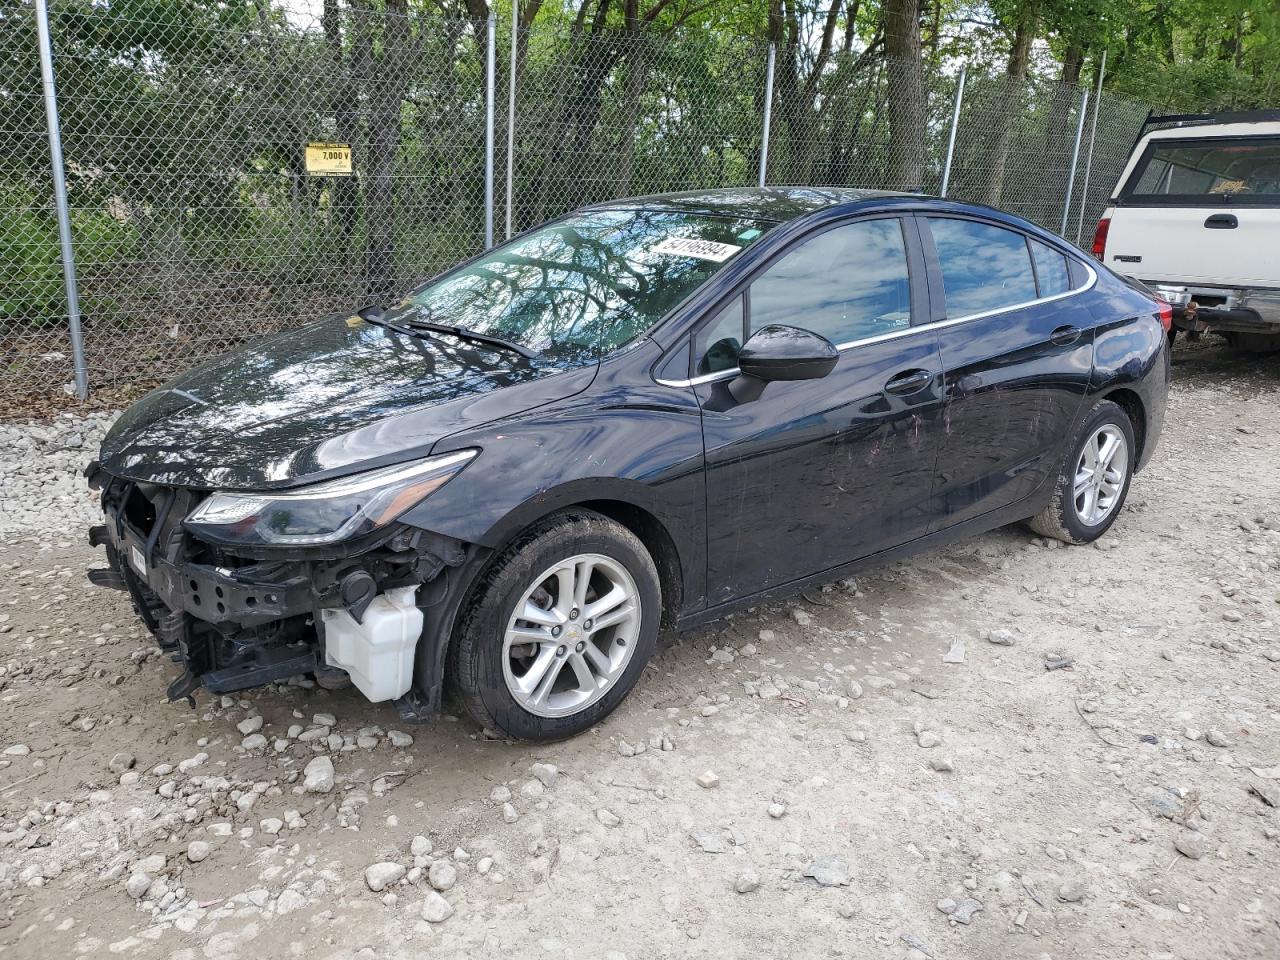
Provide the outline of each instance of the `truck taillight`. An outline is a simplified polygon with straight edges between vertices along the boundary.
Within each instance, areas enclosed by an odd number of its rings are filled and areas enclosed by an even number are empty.
[[[1103,262],[1105,255],[1105,249],[1111,220],[1108,216],[1100,219],[1096,227],[1092,243],[1091,251],[1094,257]]]
[[[1168,333],[1172,329],[1173,311],[1173,307],[1167,302],[1163,300],[1157,299],[1157,316],[1165,332]]]

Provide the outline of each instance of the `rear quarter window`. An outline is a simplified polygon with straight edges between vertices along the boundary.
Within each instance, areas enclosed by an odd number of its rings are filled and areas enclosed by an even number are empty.
[[[1048,297],[1067,292],[1072,288],[1067,258],[1061,253],[1034,238],[1029,240],[1035,267],[1040,297]]]

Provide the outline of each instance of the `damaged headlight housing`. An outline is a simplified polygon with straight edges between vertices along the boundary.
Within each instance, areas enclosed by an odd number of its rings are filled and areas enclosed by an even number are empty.
[[[214,492],[185,519],[185,525],[194,535],[218,542],[302,547],[329,544],[360,537],[387,525],[460,472],[479,451],[471,449],[391,466],[277,493]]]

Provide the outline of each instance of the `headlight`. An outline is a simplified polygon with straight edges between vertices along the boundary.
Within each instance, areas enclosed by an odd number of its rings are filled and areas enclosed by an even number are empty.
[[[386,525],[450,480],[477,454],[477,450],[465,450],[404,464],[400,464],[278,493],[215,492],[186,517],[185,524],[193,534],[222,542],[306,546],[328,544],[362,536]]]

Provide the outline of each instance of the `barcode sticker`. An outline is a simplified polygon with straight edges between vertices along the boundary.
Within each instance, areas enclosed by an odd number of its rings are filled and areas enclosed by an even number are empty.
[[[655,253],[690,257],[717,262],[723,262],[741,250],[740,246],[712,241],[687,238],[667,238],[651,249]]]

